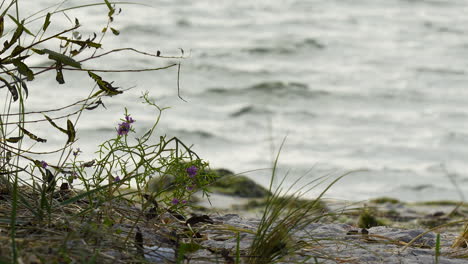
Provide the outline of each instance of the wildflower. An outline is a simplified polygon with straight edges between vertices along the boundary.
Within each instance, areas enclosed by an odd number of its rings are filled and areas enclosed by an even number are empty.
[[[187,203],[187,200],[181,200],[183,201],[180,203],[185,204]]]
[[[198,169],[197,167],[192,165],[191,167],[190,165],[190,167],[186,169],[188,176],[192,178],[195,176],[196,176]]]
[[[176,198],[175,198],[170,202],[175,205],[178,204],[179,204],[179,200]]]
[[[195,185],[190,185],[192,186],[188,186],[187,185],[186,190],[190,191],[194,190]]]
[[[135,120],[131,117],[127,115],[125,117],[126,122],[130,124],[135,122]]]
[[[40,163],[40,164],[42,168],[46,168],[48,166],[48,162],[47,164],[46,162],[42,160]]]
[[[76,156],[81,152],[80,148],[77,148],[76,151],[73,152],[73,155]]]
[[[122,136],[123,135],[127,135],[130,130],[130,124],[126,122],[122,122],[124,123],[120,123],[117,131],[118,135]]]
[[[126,135],[127,135],[130,130],[131,126],[129,125],[135,122],[135,121],[133,118],[128,115],[125,116],[125,121],[119,124],[118,127],[117,132],[119,136]]]
[[[118,176],[114,178],[114,182],[117,182],[121,180],[122,179]]]

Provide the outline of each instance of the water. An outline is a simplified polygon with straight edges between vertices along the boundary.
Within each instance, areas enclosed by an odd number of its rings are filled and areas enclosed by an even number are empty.
[[[194,149],[214,167],[223,167],[239,172],[269,167],[283,138],[288,136],[280,158],[281,174],[291,168],[289,182],[308,171],[307,178],[358,170],[346,177],[327,193],[329,197],[358,200],[386,195],[407,200],[462,199],[452,181],[467,195],[468,125],[467,89],[468,79],[468,45],[467,24],[468,2],[455,0],[287,0],[269,1],[200,0],[196,1],[150,1],[151,7],[121,5],[123,12],[117,17],[113,26],[121,31],[120,37],[109,36],[105,41],[106,47],[132,47],[153,53],[160,49],[164,55],[180,55],[180,47],[191,57],[183,61],[181,76],[181,95],[188,103],[177,98],[176,68],[165,71],[130,74],[105,74],[122,87],[138,86],[123,95],[104,101],[108,109],[85,114],[78,128],[79,144],[84,156],[91,157],[97,143],[112,135],[125,105],[136,120],[135,129],[148,128],[155,113],[135,102],[142,91],[148,90],[159,105],[173,107],[164,113],[160,131],[194,144]],[[66,72],[67,85],[57,87],[51,75],[43,77],[31,90],[30,101],[33,109],[60,106],[87,94],[93,82],[81,84],[82,76]],[[150,58],[128,52],[83,64],[87,67],[127,69],[132,68],[152,68],[169,64],[168,60]],[[83,27],[80,32],[86,36],[105,27],[106,6],[67,12],[70,17],[79,17]],[[270,180],[266,170],[246,174],[265,185]],[[52,0],[41,0],[22,8],[31,13],[40,6],[51,5]],[[63,138],[51,138],[51,146],[63,142]]]

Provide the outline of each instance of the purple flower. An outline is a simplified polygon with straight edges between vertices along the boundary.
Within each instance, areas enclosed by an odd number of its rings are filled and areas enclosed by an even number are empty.
[[[125,117],[126,122],[130,124],[135,122],[135,120],[131,117],[127,115]]]
[[[170,202],[175,205],[178,204],[179,204],[179,200],[176,198],[175,198]]]
[[[185,188],[189,191],[192,191],[194,189],[195,185],[190,185],[192,186],[188,186]]]
[[[196,176],[198,169],[196,166],[190,166],[190,167],[186,169],[188,176],[194,178],[192,177]]]
[[[130,130],[131,126],[130,124],[134,123],[135,121],[133,118],[127,115],[125,117],[125,121],[119,124],[118,127],[117,131],[118,135],[122,136],[123,135],[127,135]]]
[[[119,176],[118,176],[114,178],[114,182],[117,182],[121,180]]]
[[[183,201],[180,203],[185,204],[187,203],[187,200],[181,200]]]
[[[81,152],[80,148],[77,148],[76,151],[73,152],[73,155],[76,156]]]
[[[122,136],[123,135],[127,135],[130,130],[130,124],[126,122],[122,122],[124,123],[119,124],[118,130],[117,131],[118,135]]]
[[[48,162],[47,164],[46,162],[42,160],[40,163],[40,164],[42,168],[46,168],[48,166]]]

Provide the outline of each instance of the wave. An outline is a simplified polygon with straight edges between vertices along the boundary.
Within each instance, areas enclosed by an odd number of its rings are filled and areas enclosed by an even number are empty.
[[[212,88],[205,91],[211,93],[227,95],[246,94],[251,93],[274,94],[301,94],[310,93],[329,94],[325,91],[310,91],[307,84],[296,82],[269,81],[263,82],[241,89],[237,88]]]
[[[430,21],[425,21],[423,24],[424,27],[430,30],[434,30],[434,31],[442,33],[449,33],[458,35],[465,34],[465,31],[455,28],[446,26],[438,25]]]
[[[212,139],[216,137],[215,135],[209,132],[200,130],[196,130],[192,131],[184,129],[179,129],[172,132],[175,134],[183,136],[193,136],[198,137],[204,139]]]
[[[465,75],[466,73],[465,71],[461,70],[452,69],[442,68],[437,68],[423,67],[419,67],[415,69],[417,72],[424,73],[431,73],[445,75]]]
[[[247,105],[249,106],[245,106],[234,112],[230,114],[230,117],[238,117],[246,115],[254,114],[255,115],[264,114],[268,114],[272,113],[272,112],[266,109],[260,108],[253,105]]]
[[[262,46],[245,49],[243,50],[252,54],[259,54],[263,55],[268,54],[292,54],[302,49],[311,49],[309,48],[318,49],[324,49],[327,47],[317,40],[313,38],[307,38],[298,42],[291,44],[284,45],[278,44],[274,46]]]

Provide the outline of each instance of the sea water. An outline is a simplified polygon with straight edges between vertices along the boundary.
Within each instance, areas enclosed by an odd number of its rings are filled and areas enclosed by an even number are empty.
[[[77,127],[79,140],[76,146],[81,148],[83,158],[92,158],[99,142],[115,136],[115,129],[126,108],[135,120],[134,127],[138,132],[149,128],[155,119],[156,112],[140,103],[139,95],[146,90],[159,106],[172,107],[164,112],[157,133],[178,137],[189,145],[214,168],[226,168],[248,176],[264,185],[269,184],[272,163],[284,138],[286,140],[280,154],[278,177],[288,175],[286,186],[302,175],[305,182],[324,176],[334,177],[351,172],[326,193],[328,197],[351,200],[361,200],[381,196],[389,196],[407,200],[463,199],[468,190],[468,15],[468,2],[463,0],[267,0],[247,1],[223,0],[142,1],[148,6],[116,4],[122,11],[111,25],[120,31],[119,37],[108,33],[103,42],[104,48],[131,47],[154,54],[158,49],[164,56],[179,56],[184,51],[180,75],[180,95],[186,102],[178,98],[176,66],[164,71],[132,73],[101,73],[104,78],[114,81],[115,86],[132,89],[117,97],[103,99],[106,107],[84,113]],[[94,84],[85,73],[65,72],[66,85],[58,85],[53,72],[37,76],[37,82],[30,84],[29,110],[40,110],[63,106],[87,95]],[[107,6],[99,5],[65,12],[53,15],[51,21],[63,21],[49,29],[47,35],[73,25],[76,16],[83,26],[78,30],[85,39],[106,26]],[[83,63],[85,68],[118,69],[139,69],[161,67],[180,60],[144,56],[126,51]],[[56,3],[52,0],[30,1],[19,1],[24,16]],[[63,136],[50,132],[51,126],[38,129],[38,134],[47,135],[49,142],[43,149],[53,149],[67,140]],[[87,1],[66,1],[61,8],[97,2]],[[48,65],[46,56],[32,62],[38,65]],[[324,187],[317,187],[308,195],[315,196]]]

